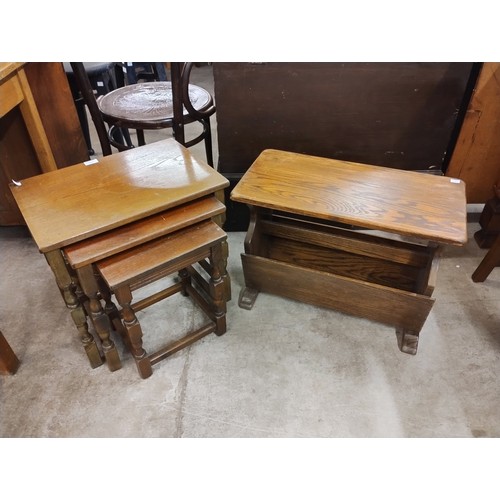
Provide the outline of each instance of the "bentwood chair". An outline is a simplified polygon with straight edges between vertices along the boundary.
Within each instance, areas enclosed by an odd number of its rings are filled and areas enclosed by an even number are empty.
[[[97,105],[96,97],[94,93],[90,79],[83,62],[71,62],[70,64],[73,74],[75,84],[79,91],[84,102],[87,106],[96,130],[101,147],[101,148],[104,157],[112,154],[111,144],[108,138],[108,133],[101,114]]]
[[[130,149],[129,145],[116,138],[116,129],[136,129],[139,147],[145,144],[144,130],[172,128],[174,138],[187,148],[204,141],[207,161],[213,167],[212,139],[210,118],[216,111],[213,97],[206,89],[190,83],[190,76],[194,63],[171,62],[170,65],[171,81],[148,81],[124,86],[97,98],[97,105],[91,105],[86,101],[94,121],[103,121],[108,125],[107,142],[120,151]],[[89,100],[95,100],[94,94],[88,88],[89,82],[81,70],[75,71],[75,66],[83,63],[71,63],[75,76],[78,71],[82,94]],[[185,125],[198,122],[201,126],[201,132],[196,134],[194,138],[187,139]],[[101,143],[103,142],[98,132]]]
[[[130,146],[115,140],[115,132],[116,128],[125,129],[136,129],[138,146],[145,145],[144,130],[172,128],[174,137],[179,143],[188,148],[203,141],[205,142],[205,149],[208,164],[213,166],[212,139],[210,120],[216,109],[213,97],[206,89],[190,83],[191,71],[194,63],[174,63],[170,63],[171,81],[147,81],[121,87],[105,95],[97,97],[97,106],[103,121],[110,127],[107,133],[109,143],[120,151],[127,150]],[[201,132],[197,131],[194,138],[187,138],[185,125],[198,122],[201,126]]]
[[[117,88],[123,86],[125,82],[123,75],[120,73],[121,69],[117,63],[111,62],[84,62],[83,65],[93,91],[96,96],[102,96]],[[84,99],[70,62],[64,62],[63,64],[74,100],[82,130],[88,149],[90,157],[95,154],[92,145]],[[132,146],[132,144],[127,130],[122,138],[117,131],[117,135],[120,141],[125,141],[127,145]]]

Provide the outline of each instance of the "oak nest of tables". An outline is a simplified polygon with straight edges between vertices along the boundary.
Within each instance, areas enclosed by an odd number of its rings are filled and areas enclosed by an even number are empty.
[[[127,151],[13,182],[10,188],[34,240],[49,264],[66,305],[70,311],[91,367],[95,368],[105,361],[111,371],[121,368],[121,361],[111,335],[113,329],[123,333],[123,326],[128,334],[129,347],[144,378],[150,375],[152,363],[210,332],[223,333],[225,329],[225,302],[229,296],[229,280],[225,273],[227,247],[224,231],[214,224],[225,213],[225,207],[219,200],[222,191],[230,183],[206,163],[196,160],[187,149],[173,139],[167,139]],[[141,342],[142,335],[130,303],[126,297],[132,286],[138,287],[175,271],[183,275],[181,284],[141,305],[143,307],[179,291],[199,298],[190,282],[199,276],[191,267],[198,260],[202,260],[210,279],[204,285],[208,301],[199,300],[214,324],[160,355],[147,357]],[[116,307],[111,300],[111,291],[121,300],[123,325]],[[112,263],[114,274],[110,277]]]
[[[434,303],[432,295],[436,282],[439,250],[442,244],[463,245],[467,242],[465,184],[458,179],[268,149],[262,152],[231,193],[232,200],[247,204],[250,209],[250,222],[241,257],[245,283],[239,298],[239,306],[251,310],[259,292],[271,293],[375,321],[395,327],[400,351],[416,355],[420,332]]]

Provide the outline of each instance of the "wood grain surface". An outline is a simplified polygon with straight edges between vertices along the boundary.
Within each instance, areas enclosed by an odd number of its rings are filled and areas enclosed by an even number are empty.
[[[276,150],[264,150],[252,165],[232,192],[231,199],[239,202],[332,221],[450,244],[463,245],[467,240],[465,187],[463,182],[458,179],[324,158]]]
[[[81,164],[22,180],[20,186],[11,185],[11,189],[33,237],[39,248],[43,252],[62,247],[218,191],[229,185],[227,180],[207,164],[196,159],[182,146],[172,138],[99,159],[97,163],[89,165]]]

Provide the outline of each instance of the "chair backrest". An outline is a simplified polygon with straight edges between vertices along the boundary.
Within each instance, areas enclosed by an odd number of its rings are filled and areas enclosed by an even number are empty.
[[[112,154],[111,146],[108,137],[107,130],[100,111],[88,76],[84,66],[83,62],[70,62],[76,83],[89,110],[92,119],[94,123],[104,157]]]
[[[172,93],[173,97],[173,107],[174,123],[173,128],[176,139],[183,144],[185,144],[184,125],[184,108],[193,119],[198,120],[205,120],[215,113],[216,109],[213,99],[206,109],[200,110],[195,109],[192,104],[190,99],[189,92],[190,77],[194,62],[171,62]]]

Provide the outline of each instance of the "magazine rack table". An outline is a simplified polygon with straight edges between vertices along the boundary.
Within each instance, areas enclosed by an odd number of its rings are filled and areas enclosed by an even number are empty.
[[[231,199],[249,205],[251,215],[242,261],[245,283],[239,301],[240,307],[251,309],[259,292],[271,293],[373,320],[396,327],[400,351],[416,355],[420,331],[432,307],[440,244],[463,245],[467,240],[465,187],[463,181],[446,177],[323,158],[275,150],[264,150],[232,191]]]
[[[208,165],[195,159],[188,150],[173,139],[168,139],[110,156],[21,180],[14,180],[11,190],[34,240],[53,272],[66,305],[70,310],[91,366],[96,367],[103,363],[97,344],[89,331],[89,320],[93,323],[107,364],[112,371],[122,367],[117,350],[110,336],[111,327],[110,315],[101,305],[101,291],[90,266],[94,261],[87,262],[75,271],[65,258],[65,249],[78,243],[92,240],[100,259],[129,249],[161,235],[214,217],[224,212],[225,208],[216,198],[216,194],[229,185],[225,178]]]

